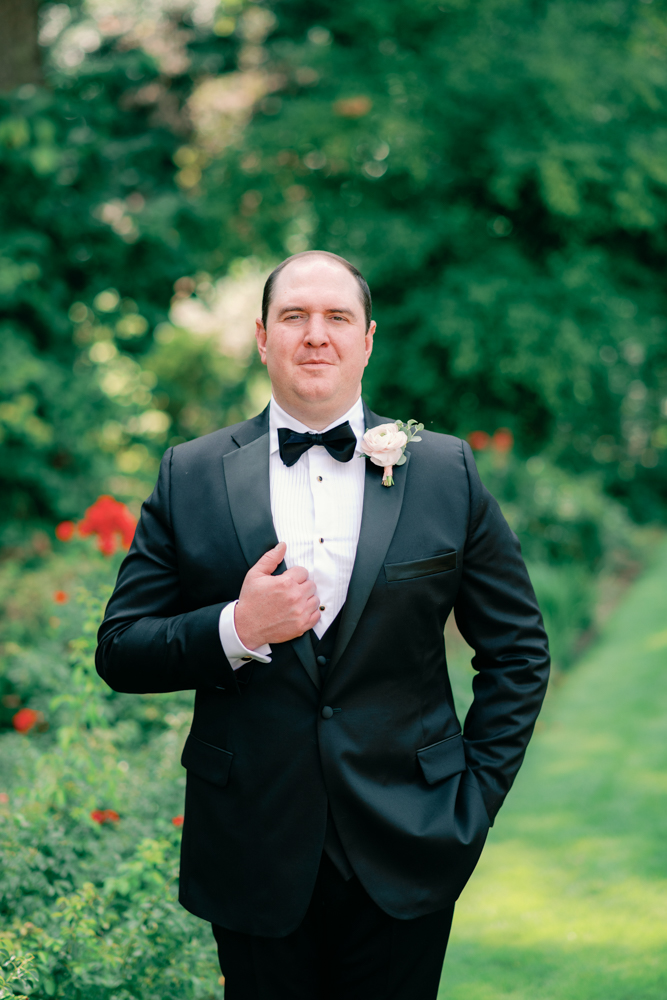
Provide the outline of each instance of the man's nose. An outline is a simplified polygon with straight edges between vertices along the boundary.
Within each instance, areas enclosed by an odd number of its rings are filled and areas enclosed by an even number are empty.
[[[304,341],[307,346],[315,347],[319,347],[323,346],[329,342],[329,336],[325,319],[323,316],[316,314],[311,314],[309,318],[305,334]]]

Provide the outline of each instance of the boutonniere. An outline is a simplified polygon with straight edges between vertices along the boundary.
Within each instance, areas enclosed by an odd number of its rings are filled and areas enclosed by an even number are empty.
[[[366,431],[361,443],[361,449],[372,463],[383,468],[382,486],[390,487],[394,485],[393,472],[394,466],[399,466],[406,463],[405,450],[408,443],[423,440],[416,434],[425,428],[423,424],[411,419],[405,424],[400,420],[379,425]]]

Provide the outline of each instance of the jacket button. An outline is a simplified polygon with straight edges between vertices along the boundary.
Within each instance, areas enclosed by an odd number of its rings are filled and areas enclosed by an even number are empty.
[[[321,667],[326,666],[326,665],[328,661],[326,657],[322,655],[318,655],[316,659],[317,664]]]
[[[332,718],[334,713],[333,709],[329,706],[324,706],[321,711],[321,717],[326,720]]]

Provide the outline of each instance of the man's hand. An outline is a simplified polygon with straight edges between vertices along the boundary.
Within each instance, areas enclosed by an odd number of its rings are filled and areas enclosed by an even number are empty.
[[[302,567],[293,567],[279,576],[271,575],[283,560],[287,545],[282,542],[259,559],[246,575],[234,615],[234,622],[237,634],[247,649],[254,650],[266,643],[286,642],[299,636],[314,626],[320,618],[319,604],[314,583],[308,579],[307,571]]]

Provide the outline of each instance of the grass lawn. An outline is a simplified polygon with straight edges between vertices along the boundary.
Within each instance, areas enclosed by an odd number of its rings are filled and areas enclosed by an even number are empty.
[[[482,860],[459,901],[438,1000],[665,1000],[667,996],[667,547],[663,547],[644,576],[632,587],[604,629],[600,639],[567,676],[552,688],[523,768],[489,838]],[[454,672],[461,690],[461,651],[454,658]]]

